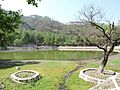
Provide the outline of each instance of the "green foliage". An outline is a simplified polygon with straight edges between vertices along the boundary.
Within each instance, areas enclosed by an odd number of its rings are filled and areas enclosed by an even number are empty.
[[[63,24],[50,18],[46,16],[44,17],[36,15],[33,15],[29,16],[23,16],[22,19],[23,23],[20,25],[20,29],[29,30],[35,30],[45,32],[55,32],[56,33],[61,32],[65,32],[66,30],[66,26]]]
[[[22,33],[25,35],[22,35],[23,41],[26,45],[27,44],[30,42],[30,34],[27,32]]]
[[[24,42],[23,41],[22,39],[15,39],[14,41],[14,45],[18,46],[22,46]]]
[[[75,68],[76,64],[75,62],[66,62],[62,61],[64,62],[43,62],[35,64],[23,65],[20,66],[22,70],[27,70],[29,69],[34,70],[39,72],[42,77],[42,79],[41,79],[35,83],[31,84],[19,84],[14,82],[9,78],[8,78],[11,74],[12,73],[16,72],[16,71],[15,67],[8,68],[4,69],[0,69],[0,72],[3,74],[0,74],[0,79],[3,83],[5,86],[5,90],[58,90],[59,86],[59,83],[63,80],[63,76],[67,73],[65,72],[68,72],[74,68]]]
[[[0,5],[0,45],[3,49],[7,49],[7,47],[8,43],[12,43],[10,41],[14,42],[13,41],[14,39],[11,40],[11,37],[13,37],[11,34],[15,32],[15,28],[16,30],[21,22],[21,16],[19,11],[7,11],[1,8],[1,3]],[[27,3],[30,4],[31,4],[37,7],[39,5],[37,5],[39,1],[42,1],[40,0],[27,0]],[[26,41],[25,43],[27,43]]]
[[[5,49],[7,48],[8,43],[10,39],[11,34],[15,32],[15,29],[17,29],[19,25],[20,22],[21,24],[21,19],[20,21],[21,17],[20,12],[8,11],[5,10],[0,7],[0,46]]]

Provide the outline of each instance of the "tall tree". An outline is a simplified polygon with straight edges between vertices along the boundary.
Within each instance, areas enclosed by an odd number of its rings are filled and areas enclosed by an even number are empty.
[[[90,5],[89,7],[85,8],[79,12],[80,20],[81,21],[85,23],[83,24],[87,27],[84,30],[84,34],[79,35],[77,32],[76,34],[80,39],[81,37],[83,41],[89,43],[91,45],[97,46],[98,48],[103,50],[104,54],[103,53],[104,57],[99,68],[100,73],[103,73],[105,67],[107,63],[109,55],[113,52],[115,46],[119,44],[120,42],[120,29],[118,29],[115,25],[113,21],[112,23],[109,21],[106,22],[108,23],[103,23],[105,24],[98,22],[101,21],[103,19],[102,12],[101,13],[100,9],[95,8],[94,5]]]
[[[0,6],[0,46],[5,49],[7,48],[8,42],[10,38],[10,34],[13,33],[15,33],[15,28],[16,30],[21,22],[21,15],[19,11],[7,11],[2,8],[1,7],[1,3]],[[38,1],[42,1],[40,0],[27,0],[28,4],[31,4],[37,7],[38,5]]]
[[[21,22],[20,18],[21,18],[20,12],[7,11],[3,9],[0,7],[0,46],[2,46],[5,50],[7,48],[8,42],[10,38],[10,34],[15,32],[15,29],[17,29],[20,22]]]

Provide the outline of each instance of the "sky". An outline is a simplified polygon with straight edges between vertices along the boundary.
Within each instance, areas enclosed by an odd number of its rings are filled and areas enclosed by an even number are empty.
[[[67,23],[73,21],[77,21],[78,11],[91,4],[95,4],[95,6],[101,9],[102,9],[105,14],[105,16],[106,20],[118,22],[116,21],[120,20],[120,0],[43,0],[38,4],[38,8],[34,7],[36,6],[28,5],[26,1],[27,0],[3,0],[5,1],[0,0],[0,4],[3,6],[1,7],[7,10],[14,10],[12,11],[22,10],[22,14],[26,16],[33,15],[47,16],[54,20],[64,23]]]

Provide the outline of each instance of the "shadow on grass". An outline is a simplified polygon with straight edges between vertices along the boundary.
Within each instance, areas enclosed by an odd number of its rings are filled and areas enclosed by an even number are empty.
[[[0,69],[10,68],[16,66],[20,66],[24,65],[28,64],[26,65],[31,64],[38,64],[42,62],[36,61],[29,61],[25,60],[27,61],[24,61],[20,60],[22,61],[18,60],[20,61],[16,60],[11,60],[7,59],[9,60],[0,60]]]

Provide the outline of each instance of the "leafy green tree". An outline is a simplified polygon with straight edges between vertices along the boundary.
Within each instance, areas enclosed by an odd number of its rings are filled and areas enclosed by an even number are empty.
[[[36,33],[37,37],[36,35],[37,43],[38,45],[42,45],[44,41],[44,32],[43,34],[39,32],[36,32],[37,34]]]
[[[17,46],[22,46],[24,43],[22,39],[15,39],[14,41],[14,45]]]
[[[35,33],[34,31],[30,33],[30,43],[36,44],[36,39],[37,39],[36,35],[36,31]]]
[[[44,44],[46,45],[50,45],[50,47],[53,43],[53,38],[54,38],[51,33],[46,33],[44,36]]]
[[[6,49],[8,44],[8,42],[10,39],[10,37],[9,37],[11,33],[15,33],[15,29],[17,29],[19,25],[19,23],[21,23],[20,17],[21,18],[20,12],[7,11],[3,9],[0,7],[0,46],[4,49]]]
[[[10,35],[8,35],[15,32],[15,28],[16,30],[21,22],[21,16],[19,11],[14,12],[16,11],[7,11],[1,8],[1,3],[0,5],[0,45],[3,49],[7,49],[8,42],[10,41]],[[37,6],[38,2],[38,1],[42,1],[40,0],[27,0],[28,4],[31,4],[37,7],[38,5]]]
[[[30,34],[28,32],[24,32],[24,35],[22,37],[25,44],[28,44],[30,41]]]

